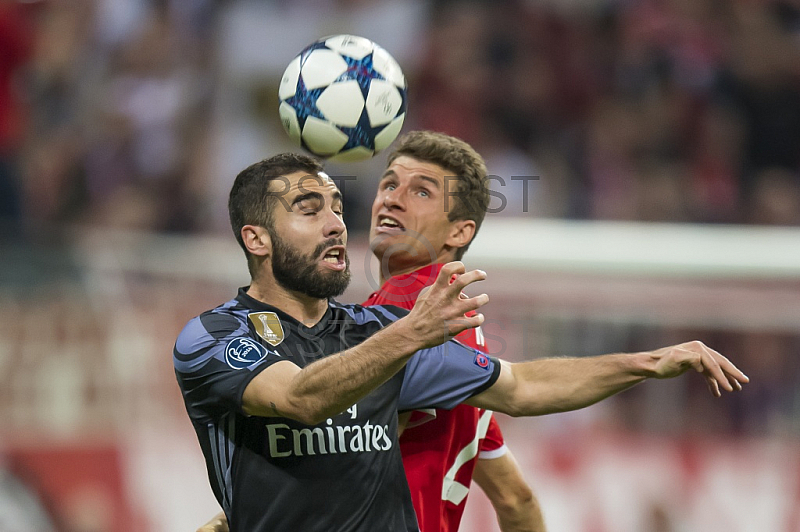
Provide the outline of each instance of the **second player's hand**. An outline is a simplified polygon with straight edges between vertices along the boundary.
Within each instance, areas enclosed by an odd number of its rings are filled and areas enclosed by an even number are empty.
[[[741,390],[743,383],[749,382],[749,378],[725,357],[698,340],[659,349],[650,353],[656,360],[654,378],[671,378],[679,375],[691,369],[703,374],[710,392],[717,397],[721,395],[721,388],[730,392]]]
[[[486,279],[486,273],[480,270],[466,271],[462,262],[452,262],[443,266],[432,286],[419,296],[407,319],[422,347],[430,347],[441,344],[466,329],[477,327],[483,323],[484,317],[479,313],[466,318],[465,313],[476,310],[488,302],[488,295],[482,294],[471,298],[463,295],[462,291],[467,285]],[[455,280],[450,280],[455,276]]]

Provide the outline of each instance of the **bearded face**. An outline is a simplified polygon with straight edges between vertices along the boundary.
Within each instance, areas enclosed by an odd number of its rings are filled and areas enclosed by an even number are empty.
[[[318,245],[313,252],[308,255],[304,255],[290,244],[271,231],[271,239],[273,244],[272,267],[274,278],[284,289],[300,293],[318,299],[326,299],[339,296],[343,293],[349,284],[351,277],[349,266],[349,259],[345,252],[344,259],[346,266],[343,271],[335,271],[320,268],[319,263],[323,258],[323,253],[330,247],[344,244],[342,239],[332,238]]]

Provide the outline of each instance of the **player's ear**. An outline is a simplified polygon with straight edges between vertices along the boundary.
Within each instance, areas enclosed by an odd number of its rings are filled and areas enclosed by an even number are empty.
[[[474,220],[456,220],[452,224],[445,244],[453,248],[460,248],[469,244],[474,236],[476,231],[476,225]]]
[[[272,249],[272,243],[268,231],[263,227],[255,225],[244,225],[241,230],[241,234],[243,242],[249,253],[255,256],[264,257],[271,255]]]

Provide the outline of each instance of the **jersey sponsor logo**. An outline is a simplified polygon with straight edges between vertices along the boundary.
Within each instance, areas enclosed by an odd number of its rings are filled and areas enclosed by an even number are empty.
[[[487,368],[489,365],[489,359],[485,354],[481,353],[476,353],[475,360],[474,358],[474,363],[478,366],[482,368]]]
[[[244,369],[264,359],[267,355],[267,350],[253,339],[244,337],[238,337],[229,341],[225,348],[225,361],[232,369]]]
[[[248,318],[253,325],[257,334],[268,343],[273,346],[277,346],[284,340],[285,334],[279,318],[275,312],[258,312],[248,314]]]
[[[394,445],[388,425],[374,425],[367,420],[364,424],[339,425],[333,426],[333,420],[329,418],[324,427],[317,426],[300,429],[292,428],[288,425],[283,423],[266,423],[268,438],[268,453],[273,458],[299,457],[306,456],[374,452],[382,452],[390,450]]]

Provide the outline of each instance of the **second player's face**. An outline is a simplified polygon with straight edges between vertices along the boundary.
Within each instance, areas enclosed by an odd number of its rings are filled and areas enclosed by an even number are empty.
[[[455,201],[454,192],[456,188],[453,176],[437,164],[421,161],[408,156],[401,156],[394,160],[383,175],[372,207],[370,236],[371,248],[378,259],[387,266],[392,275],[412,270],[425,265],[446,260],[448,239],[453,229],[453,223],[448,220],[448,202]]]

